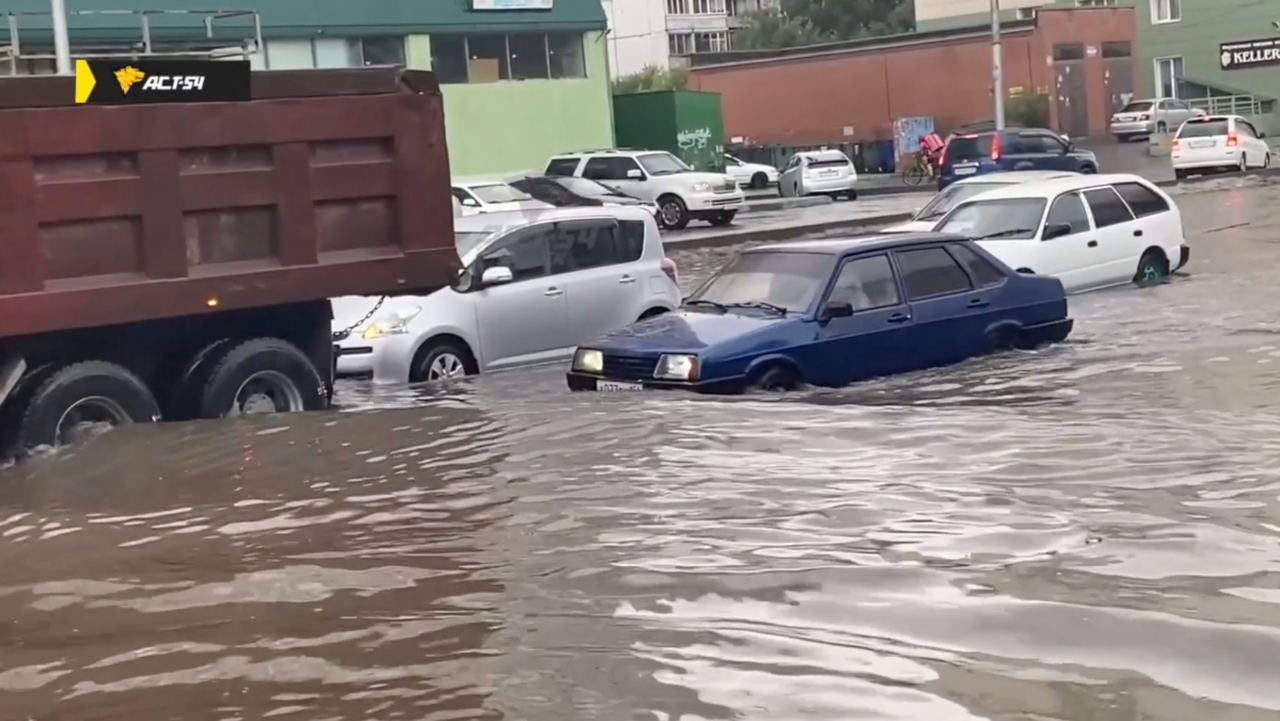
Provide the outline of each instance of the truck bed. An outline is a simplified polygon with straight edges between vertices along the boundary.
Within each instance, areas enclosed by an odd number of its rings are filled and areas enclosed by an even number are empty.
[[[347,295],[429,292],[448,283],[456,265],[442,99],[433,74],[389,69],[255,72],[251,102],[94,106],[74,106],[74,78],[0,78],[0,338],[284,304]]]

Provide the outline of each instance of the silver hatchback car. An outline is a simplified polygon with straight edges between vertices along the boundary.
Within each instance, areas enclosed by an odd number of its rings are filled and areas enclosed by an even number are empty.
[[[681,302],[675,263],[666,257],[654,215],[639,207],[600,206],[489,214],[455,219],[457,248],[463,269],[452,285],[429,295],[388,298],[346,297],[333,299],[339,376],[372,375],[375,381],[398,383],[432,381],[569,358],[578,343],[632,322],[677,308]]]

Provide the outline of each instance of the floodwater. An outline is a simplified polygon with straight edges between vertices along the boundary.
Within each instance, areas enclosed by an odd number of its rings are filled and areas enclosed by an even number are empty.
[[[1280,718],[1280,285],[1280,186],[1183,195],[1194,251],[1190,273],[1158,288],[1108,291],[1072,299],[1078,330],[1066,345],[856,386],[776,397],[704,398],[672,394],[568,395],[558,368],[499,375],[430,390],[385,390],[345,383],[343,412],[120,430],[0,475],[0,720],[363,719],[964,721],[1249,721]],[[713,258],[685,253],[678,257],[690,282]]]

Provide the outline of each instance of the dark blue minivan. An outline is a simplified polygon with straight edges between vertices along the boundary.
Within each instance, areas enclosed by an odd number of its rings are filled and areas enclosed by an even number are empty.
[[[1080,148],[1048,129],[1018,128],[995,131],[955,135],[948,142],[943,154],[938,185],[939,190],[968,177],[1002,171],[1025,170],[1065,171],[1090,174],[1098,172],[1098,162],[1094,152]]]

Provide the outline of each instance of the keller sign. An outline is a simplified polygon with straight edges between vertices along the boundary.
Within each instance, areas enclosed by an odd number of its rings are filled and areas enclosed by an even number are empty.
[[[1257,40],[1220,44],[1220,65],[1222,70],[1231,70],[1257,68],[1276,65],[1280,65],[1280,38],[1270,38]]]

